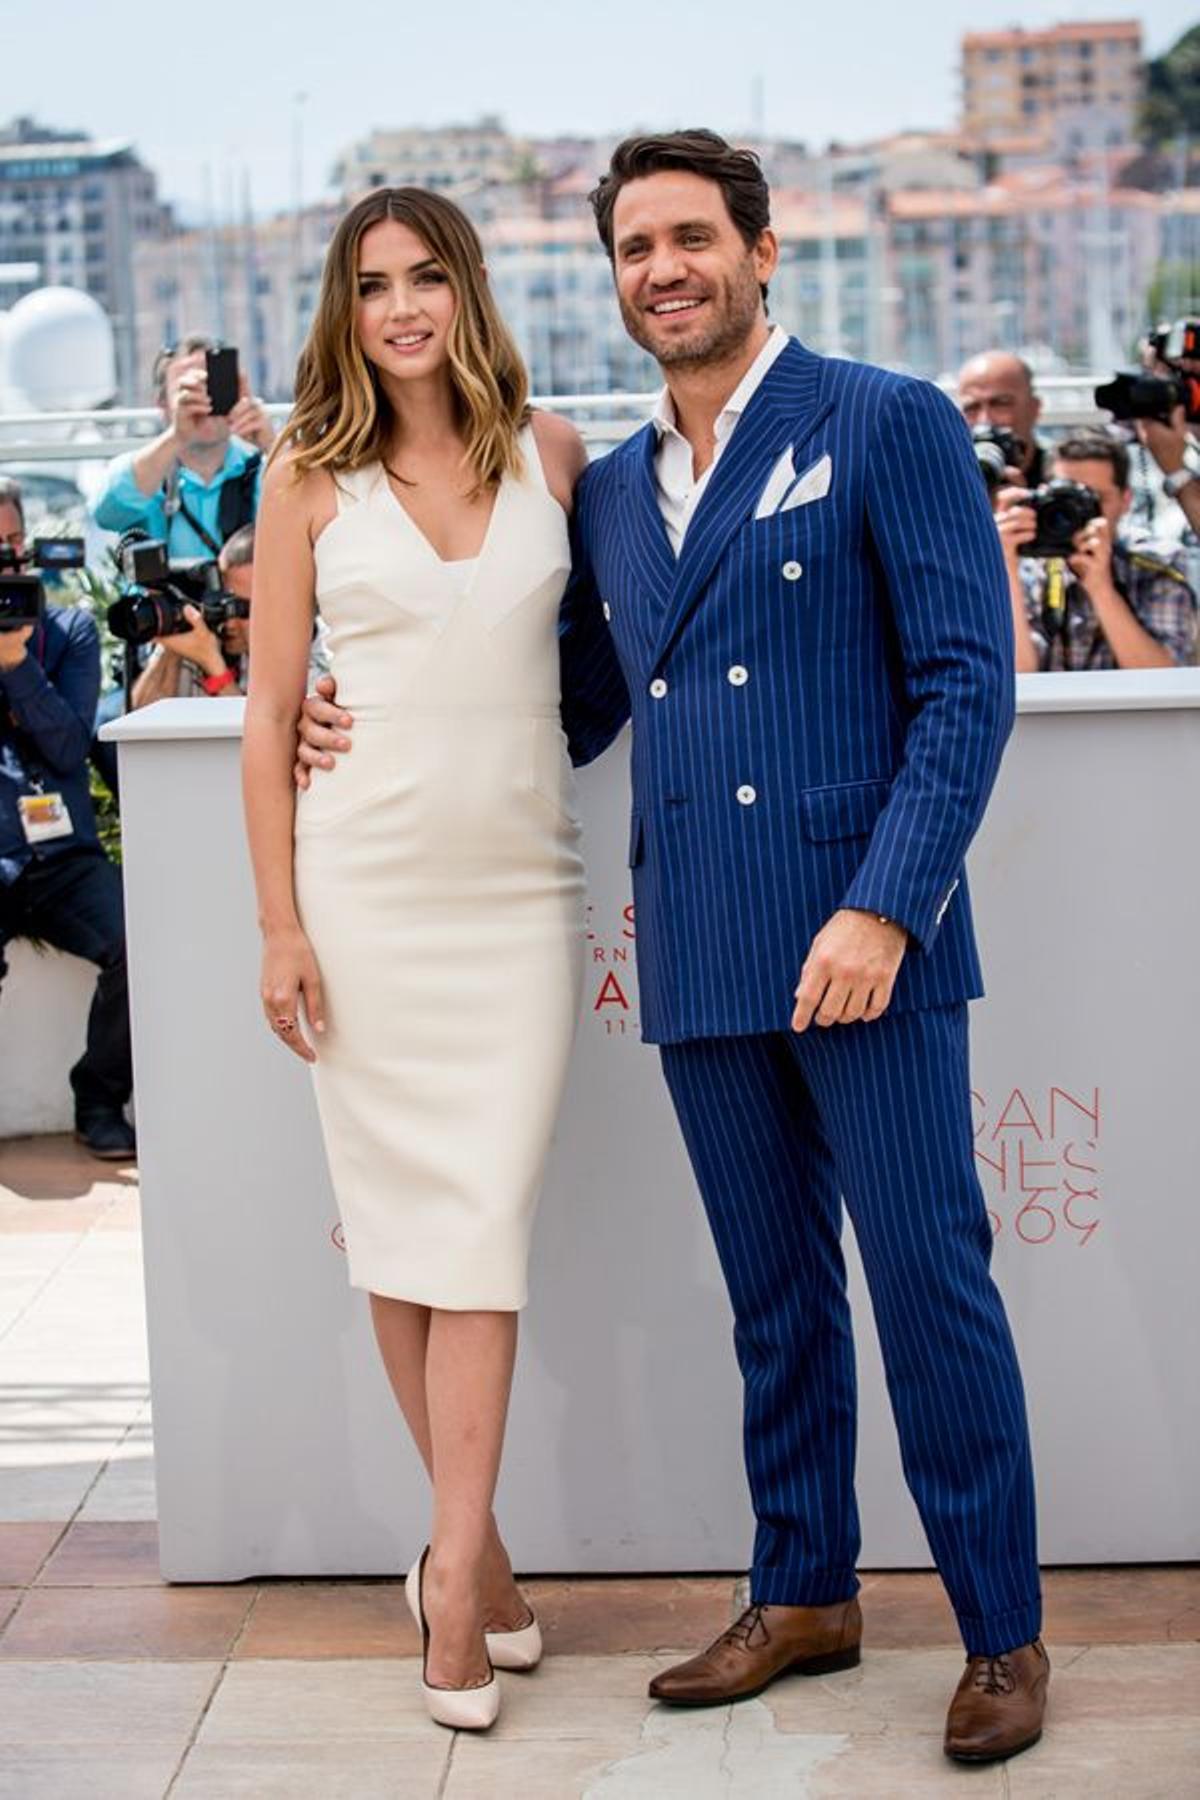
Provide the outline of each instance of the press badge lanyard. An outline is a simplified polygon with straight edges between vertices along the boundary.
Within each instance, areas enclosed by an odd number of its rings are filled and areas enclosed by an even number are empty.
[[[18,796],[17,806],[26,843],[31,846],[72,835],[74,828],[69,809],[61,792],[47,791],[44,776],[36,773],[26,758],[31,793]],[[33,653],[41,666],[44,627],[38,627],[38,647]],[[10,718],[19,732],[20,727],[10,711]],[[21,732],[27,738],[29,733]]]
[[[179,474],[179,465],[175,462],[164,485],[164,512],[167,523],[167,536],[169,540],[171,523],[176,515],[181,515],[214,558],[220,555],[221,547],[188,507],[180,489]]]

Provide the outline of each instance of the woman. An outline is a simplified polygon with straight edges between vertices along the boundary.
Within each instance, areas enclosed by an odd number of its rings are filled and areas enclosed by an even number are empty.
[[[366,1288],[385,1370],[434,1485],[432,1544],[408,1578],[408,1597],[424,1633],[424,1692],[433,1718],[452,1727],[486,1728],[499,1708],[493,1666],[532,1667],[541,1652],[537,1624],[517,1588],[492,1515],[534,1208],[574,1029],[582,970],[584,885],[559,706],[558,610],[569,567],[567,512],[585,457],[578,434],[565,420],[528,412],[526,373],[489,293],[478,235],[458,208],[434,194],[406,187],[373,192],[342,219],[328,252],[317,311],[298,369],[296,405],[268,469],[258,527],[252,672],[243,747],[245,802],[264,941],[261,997],[280,1042],[311,1064],[354,1286]],[[320,606],[341,698],[355,713],[355,749],[342,768],[293,800],[292,772],[314,602]]]

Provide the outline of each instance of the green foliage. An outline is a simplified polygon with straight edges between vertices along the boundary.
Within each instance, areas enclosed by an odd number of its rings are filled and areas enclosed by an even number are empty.
[[[1141,142],[1161,148],[1184,136],[1200,137],[1200,24],[1188,29],[1164,55],[1147,63],[1146,90],[1139,116],[1139,131]]]
[[[1197,309],[1200,305],[1200,264],[1175,261],[1163,261],[1158,264],[1147,292],[1146,317],[1154,322],[1189,316],[1197,316]]]
[[[111,861],[119,865],[122,861],[121,823],[114,796],[93,766],[90,770],[90,789],[100,842]]]

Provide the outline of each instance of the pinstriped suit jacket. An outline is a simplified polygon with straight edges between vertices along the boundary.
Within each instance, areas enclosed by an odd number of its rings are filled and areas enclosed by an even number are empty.
[[[1014,716],[1012,620],[1001,551],[966,427],[953,404],[931,384],[864,365],[816,356],[793,340],[768,371],[725,447],[675,560],[657,507],[652,425],[589,468],[579,488],[574,525],[576,564],[562,619],[564,720],[575,761],[589,761],[633,714],[631,862],[644,1037],[653,1042],[788,1029],[799,970],[816,931],[843,905],[887,914],[912,934],[891,1004],[896,1009],[952,1004],[983,991],[962,862],[980,821]],[[832,475],[826,496],[758,520],[754,510],[777,460],[789,446],[798,477],[827,453]]]

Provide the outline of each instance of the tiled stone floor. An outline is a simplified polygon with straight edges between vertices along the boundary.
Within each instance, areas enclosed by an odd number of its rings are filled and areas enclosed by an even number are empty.
[[[695,1647],[728,1617],[735,1600],[731,1579],[529,1582],[551,1653],[533,1677],[504,1676],[504,1713],[487,1740],[449,1736],[427,1721],[417,1688],[416,1639],[396,1583],[367,1581],[277,1582],[169,1588],[159,1580],[141,1295],[136,1181],[131,1172],[103,1170],[61,1139],[0,1143],[0,1800],[344,1800],[710,1800],[794,1800],[801,1795],[920,1796],[968,1786],[973,1794],[1128,1800],[1200,1796],[1200,1571],[1190,1568],[1048,1571],[1046,1635],[1055,1667],[1050,1731],[1038,1748],[1003,1768],[964,1772],[940,1756],[941,1715],[962,1661],[940,1586],[926,1574],[864,1575],[867,1650],[860,1670],[821,1680],[783,1682],[742,1708],[676,1715],[646,1702],[646,1679],[673,1651]]]

